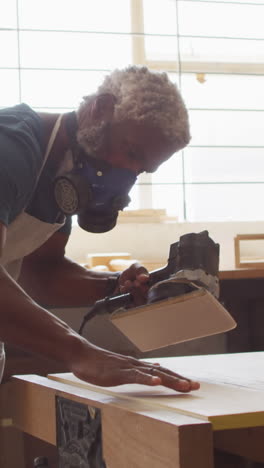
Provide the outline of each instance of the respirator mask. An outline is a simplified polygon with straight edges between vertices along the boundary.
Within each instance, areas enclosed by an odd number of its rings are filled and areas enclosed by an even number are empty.
[[[54,182],[54,192],[55,200],[60,210],[66,215],[77,215],[79,226],[86,231],[94,233],[101,233],[109,231],[115,227],[117,220],[119,210],[123,210],[130,202],[129,192],[136,181],[136,173],[128,169],[114,167],[105,161],[92,157],[86,154],[76,141],[77,121],[75,113],[71,113],[69,117],[67,124],[69,136],[73,139],[72,150],[74,166],[72,170],[57,177]]]

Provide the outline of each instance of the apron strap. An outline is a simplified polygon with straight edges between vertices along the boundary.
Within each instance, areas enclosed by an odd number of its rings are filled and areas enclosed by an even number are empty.
[[[39,172],[36,178],[34,190],[35,191],[40,177],[51,150],[58,132],[61,122],[63,115],[64,114],[60,114],[54,125],[54,126],[52,130],[44,156],[43,161],[40,168]]]
[[[64,114],[60,114],[58,118],[55,123],[54,127],[53,127],[51,135],[49,140],[48,143],[44,157],[43,163],[40,172],[41,172],[49,155],[53,145],[59,129],[63,115]]]

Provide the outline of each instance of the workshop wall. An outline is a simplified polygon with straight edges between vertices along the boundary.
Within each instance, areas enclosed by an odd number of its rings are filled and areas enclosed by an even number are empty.
[[[88,254],[94,253],[125,252],[131,253],[132,258],[143,261],[162,263],[166,264],[168,256],[170,244],[179,240],[179,237],[184,234],[194,232],[199,232],[203,230],[208,230],[210,237],[216,242],[220,244],[220,268],[221,270],[234,268],[235,263],[234,252],[234,237],[238,234],[251,234],[264,233],[264,222],[233,222],[223,223],[219,222],[189,223],[168,222],[154,223],[124,223],[118,224],[111,232],[100,234],[93,234],[85,232],[77,226],[73,226],[73,231],[66,252],[69,257],[81,263],[86,263]]]

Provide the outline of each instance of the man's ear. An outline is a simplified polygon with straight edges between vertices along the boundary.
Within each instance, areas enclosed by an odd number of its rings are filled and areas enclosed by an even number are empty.
[[[95,97],[91,107],[91,112],[92,120],[102,121],[106,122],[110,122],[112,119],[114,111],[114,109],[116,101],[116,97],[110,93],[106,93],[104,94],[100,94]]]

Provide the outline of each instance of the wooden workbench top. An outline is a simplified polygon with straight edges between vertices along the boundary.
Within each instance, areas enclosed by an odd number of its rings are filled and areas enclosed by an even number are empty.
[[[219,278],[220,280],[233,279],[249,279],[264,278],[264,268],[241,268],[237,269],[233,268],[235,269],[231,269],[221,270],[219,273]]]
[[[35,375],[14,376],[11,382],[12,418],[16,428],[56,446],[56,402],[58,398],[89,406],[89,410],[99,409],[102,420],[103,452],[107,466],[118,468],[128,466],[142,468],[193,468],[194,459],[196,468],[214,468],[213,447],[257,461],[263,462],[264,406],[264,352],[248,353],[160,358],[161,364],[188,377],[200,380],[202,389],[185,395],[162,387],[152,387],[133,385],[105,388],[87,384],[68,373],[51,375],[47,378]],[[156,357],[148,361],[158,361]]]

